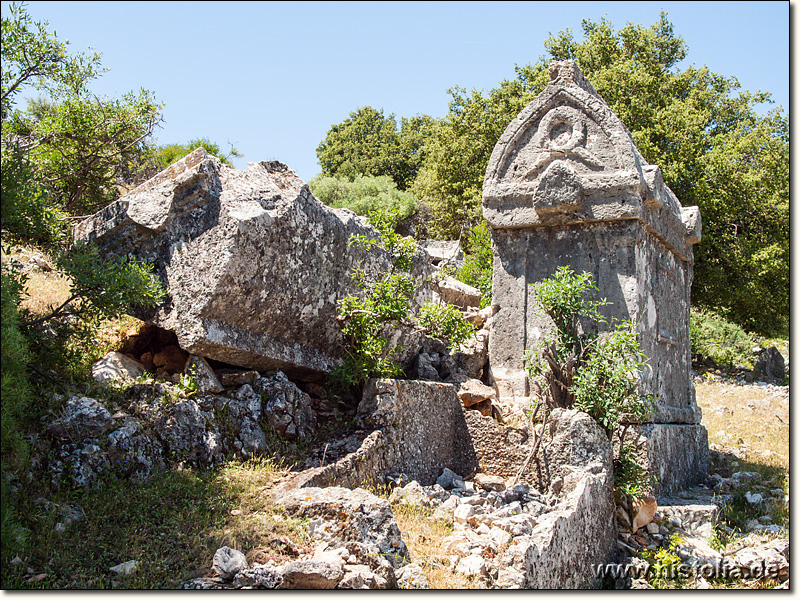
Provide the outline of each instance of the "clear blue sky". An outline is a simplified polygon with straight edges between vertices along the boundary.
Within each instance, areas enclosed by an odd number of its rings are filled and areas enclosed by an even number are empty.
[[[400,117],[425,113],[438,117],[447,114],[449,86],[488,90],[514,75],[514,65],[533,62],[544,53],[543,41],[551,34],[570,27],[580,38],[580,20],[607,17],[618,30],[627,22],[651,25],[663,8],[690,48],[686,64],[706,65],[714,72],[738,77],[744,89],[769,91],[787,113],[789,109],[790,2],[212,2],[68,2],[30,1],[27,7],[34,20],[46,20],[75,52],[93,48],[103,54],[103,66],[110,70],[92,87],[95,93],[116,96],[140,88],[150,89],[165,106],[163,127],[155,133],[159,143],[183,142],[204,136],[226,148],[230,142],[245,155],[233,162],[242,169],[248,161],[280,159],[307,180],[319,172],[315,150],[331,125],[342,121],[356,108],[368,105]]]

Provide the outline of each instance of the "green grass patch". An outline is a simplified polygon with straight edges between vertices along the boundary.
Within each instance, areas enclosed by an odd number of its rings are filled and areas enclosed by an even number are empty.
[[[61,506],[72,500],[83,508],[86,516],[59,534],[55,525],[64,520],[60,511],[34,499],[46,495],[46,490],[28,489],[21,503],[22,525],[31,532],[17,554],[22,560],[22,567],[11,566],[4,558],[1,586],[5,589],[108,589],[112,588],[149,589],[173,589],[185,580],[208,573],[215,550],[222,545],[235,547],[247,553],[264,551],[277,538],[286,538],[299,545],[306,543],[305,523],[288,517],[270,502],[266,493],[279,473],[272,462],[264,459],[240,463],[230,463],[210,472],[189,470],[167,471],[152,476],[148,482],[110,481],[98,490],[54,494],[49,500]],[[121,579],[108,571],[111,566],[134,559],[139,563],[135,574]]]

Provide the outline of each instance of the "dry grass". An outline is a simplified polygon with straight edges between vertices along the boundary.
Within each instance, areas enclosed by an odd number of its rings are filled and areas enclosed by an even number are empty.
[[[789,399],[788,388],[782,388],[780,394],[772,393],[766,386],[750,385],[746,386],[723,382],[704,382],[696,384],[697,401],[703,412],[702,424],[708,429],[710,442],[725,448],[737,449],[739,454],[748,461],[770,467],[777,467],[789,471]]]
[[[447,538],[453,531],[452,525],[435,518],[432,510],[421,505],[395,504],[393,508],[394,515],[410,554],[411,560],[417,563],[423,569],[431,589],[479,589],[483,587],[475,578],[469,578],[451,568],[445,543]]]
[[[48,271],[39,269],[33,269],[27,272],[27,281],[25,287],[26,296],[24,296],[20,306],[36,316],[43,316],[59,306],[70,297],[70,279],[53,270]],[[2,261],[13,259],[27,265],[31,258],[38,255],[44,259],[50,266],[54,265],[51,257],[36,248],[25,246],[14,246],[11,252],[2,251]]]

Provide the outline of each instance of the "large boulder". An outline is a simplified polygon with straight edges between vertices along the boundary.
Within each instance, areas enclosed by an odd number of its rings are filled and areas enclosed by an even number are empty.
[[[782,382],[785,376],[785,361],[783,356],[776,347],[770,346],[759,351],[757,357],[756,364],[754,370],[757,377],[764,379]]]
[[[75,238],[96,243],[105,256],[133,255],[153,263],[157,274],[166,287],[168,296],[155,313],[138,315],[177,334],[180,347],[191,354],[261,371],[281,370],[294,378],[317,378],[342,362],[346,344],[336,319],[338,300],[357,291],[350,274],[357,265],[370,277],[390,269],[392,257],[376,247],[370,250],[348,245],[353,235],[377,238],[378,232],[366,224],[366,220],[345,209],[332,209],[319,202],[299,176],[278,161],[251,163],[245,171],[229,167],[199,148],[138,188],[76,226]],[[421,285],[417,302],[431,298],[430,286],[423,282],[432,268],[421,250],[415,258],[415,272]]]

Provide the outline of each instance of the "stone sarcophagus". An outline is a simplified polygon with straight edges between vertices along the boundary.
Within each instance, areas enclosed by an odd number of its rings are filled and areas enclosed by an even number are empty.
[[[658,166],[648,165],[635,146],[631,134],[584,77],[573,60],[553,63],[547,88],[512,121],[496,145],[487,168],[483,191],[483,212],[492,229],[494,253],[493,302],[497,307],[489,348],[491,369],[502,404],[518,408],[528,402],[529,390],[522,357],[525,349],[536,345],[553,325],[536,304],[532,284],[553,275],[558,267],[567,265],[577,272],[591,272],[602,297],[612,303],[602,311],[610,320],[636,320],[641,347],[651,365],[642,375],[639,391],[656,395],[658,404],[651,423],[640,429],[648,439],[649,459],[661,485],[685,484],[706,476],[707,434],[701,424],[690,376],[689,308],[693,266],[693,245],[700,240],[701,221],[697,207],[684,208],[664,183]],[[668,454],[657,460],[654,455],[680,446],[688,462],[672,461]]]

